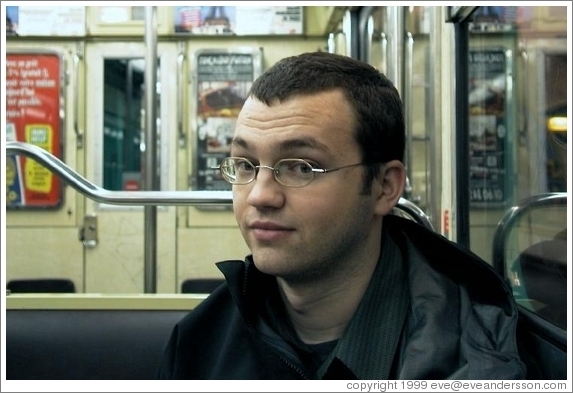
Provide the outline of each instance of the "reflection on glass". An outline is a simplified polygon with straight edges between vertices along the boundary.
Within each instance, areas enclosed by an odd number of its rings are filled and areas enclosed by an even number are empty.
[[[567,115],[567,51],[566,38],[567,18],[563,8],[553,7],[496,6],[492,7],[480,7],[470,16],[468,70],[469,111],[470,213],[471,249],[486,260],[491,260],[491,245],[496,226],[506,211],[530,197],[552,192],[566,191],[566,154],[567,130],[560,126]],[[520,241],[520,251],[539,242],[556,240],[556,234],[566,233],[566,224],[559,219],[559,214],[551,215],[544,211],[533,218],[521,221],[515,235]],[[546,295],[555,294],[553,285],[548,281],[545,287]],[[517,263],[510,275],[523,279]],[[514,261],[514,255],[507,260]]]

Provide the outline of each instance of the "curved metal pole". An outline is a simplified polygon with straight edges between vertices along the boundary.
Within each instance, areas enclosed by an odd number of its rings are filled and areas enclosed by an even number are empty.
[[[536,208],[554,206],[567,206],[567,192],[556,192],[554,193],[547,193],[531,196],[508,210],[497,225],[493,238],[493,267],[501,274],[505,276],[504,266],[505,252],[506,245],[511,231],[516,222],[525,214]]]
[[[33,159],[53,172],[78,192],[97,202],[118,205],[232,205],[232,191],[110,191],[102,188],[90,182],[49,152],[35,145],[23,142],[13,141],[6,143],[6,155],[22,155]],[[433,230],[431,221],[421,208],[405,198],[400,198],[396,208],[405,212],[421,224]]]
[[[232,191],[109,191],[90,182],[49,152],[35,145],[23,142],[11,141],[6,143],[6,155],[22,155],[33,159],[52,171],[73,188],[87,197],[97,202],[115,205],[141,205],[145,206],[150,205],[232,205]]]
[[[232,205],[232,191],[110,191],[102,188],[92,183],[80,175],[51,153],[35,145],[24,142],[12,141],[6,143],[6,155],[22,155],[33,159],[50,170],[77,191],[89,198],[97,202],[118,205],[227,205]],[[405,198],[400,198],[396,208],[405,212],[421,224],[432,229],[431,221],[421,208]]]
[[[413,219],[413,220],[431,230],[434,230],[433,226],[430,219],[421,208],[412,202],[402,197],[401,196],[398,203],[395,207],[395,209],[403,211]]]

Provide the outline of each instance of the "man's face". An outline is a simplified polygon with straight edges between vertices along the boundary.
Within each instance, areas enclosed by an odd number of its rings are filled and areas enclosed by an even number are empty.
[[[313,280],[339,270],[352,263],[364,253],[365,245],[374,235],[379,245],[379,234],[372,230],[380,219],[374,211],[375,197],[361,194],[364,171],[364,166],[356,166],[329,173],[316,173],[313,182],[301,188],[291,188],[278,183],[269,168],[260,168],[256,179],[247,185],[233,185],[234,212],[242,234],[253,255],[254,263],[260,271],[293,281]],[[304,96],[297,96],[281,103],[276,102],[270,107],[249,97],[238,118],[230,156],[246,158],[256,165],[274,166],[280,159],[299,158],[307,160],[316,168],[329,169],[361,162],[360,148],[354,138],[355,120],[350,105],[339,90]]]

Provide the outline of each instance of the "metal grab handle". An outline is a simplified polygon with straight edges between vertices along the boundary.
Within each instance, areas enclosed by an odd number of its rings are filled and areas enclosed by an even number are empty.
[[[105,203],[119,205],[194,205],[198,204],[217,205],[232,205],[232,191],[110,191],[102,188],[90,182],[49,152],[35,145],[23,142],[12,141],[6,143],[6,154],[11,155],[22,155],[32,158],[49,169],[65,181],[77,191],[95,201]],[[433,229],[431,222],[423,210],[412,202],[404,198],[400,198],[396,208],[406,213],[416,221],[430,229]]]
[[[232,204],[232,191],[110,191],[93,184],[49,152],[35,145],[23,142],[11,141],[6,143],[6,155],[23,155],[35,160],[49,169],[80,193],[97,202],[118,205],[224,205]]]
[[[430,219],[421,208],[411,201],[402,197],[401,197],[394,209],[405,212],[409,217],[418,223],[433,231],[434,229]]]
[[[186,145],[186,134],[183,127],[183,121],[184,101],[183,97],[184,93],[184,70],[183,66],[186,56],[184,50],[184,44],[180,42],[180,52],[177,58],[177,125],[177,131],[179,138],[179,147],[183,149]]]
[[[547,207],[567,207],[567,192],[551,192],[531,196],[520,202],[516,205],[507,210],[497,225],[493,238],[493,267],[504,277],[506,276],[505,269],[505,253],[510,234],[518,220],[526,214],[535,209]]]
[[[73,123],[74,131],[76,135],[76,146],[79,148],[83,148],[83,142],[84,134],[82,130],[80,130],[79,123],[79,85],[80,81],[79,72],[79,64],[83,57],[84,50],[83,41],[77,44],[78,48],[76,53],[73,57],[73,70],[75,78],[74,84],[73,95],[74,104]]]

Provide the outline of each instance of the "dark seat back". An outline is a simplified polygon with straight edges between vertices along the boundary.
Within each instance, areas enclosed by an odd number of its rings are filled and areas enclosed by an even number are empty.
[[[567,244],[565,239],[554,239],[540,242],[532,245],[522,252],[517,259],[514,267],[523,282],[524,296],[540,305],[535,312],[565,330],[567,325]]]
[[[76,293],[74,282],[69,279],[52,278],[50,279],[13,279],[8,282],[6,288],[12,293]]]
[[[47,310],[7,309],[6,314],[6,378],[10,380],[48,379],[53,380],[113,380],[117,379],[134,380],[155,379],[158,366],[162,358],[164,348],[174,326],[188,311],[179,310]]]
[[[188,279],[183,281],[181,287],[181,293],[210,293],[220,285],[224,282],[224,279],[210,278],[204,278],[200,279]]]

